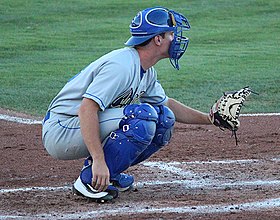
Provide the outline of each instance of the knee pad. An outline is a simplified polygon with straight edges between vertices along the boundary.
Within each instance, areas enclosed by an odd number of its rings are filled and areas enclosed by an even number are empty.
[[[158,115],[155,109],[151,105],[147,104],[142,104],[140,105],[135,104],[125,107],[124,112],[125,116],[120,123],[120,128],[110,134],[108,138],[103,142],[105,143],[103,148],[106,162],[110,171],[112,178],[127,169],[133,162],[151,143],[154,137],[156,130],[156,124],[158,120]]]
[[[170,140],[172,136],[175,122],[175,118],[174,114],[167,106],[161,105],[159,106],[154,106],[158,114],[158,121],[156,126],[156,130],[154,138],[152,141],[152,143],[153,143],[160,147],[166,145]]]
[[[120,128],[130,140],[131,141],[136,143],[137,144],[142,144],[146,145],[150,144],[150,143],[154,136],[156,127],[156,123],[158,120],[158,115],[155,109],[150,105],[146,103],[140,105],[136,104],[128,105],[124,110],[124,114],[125,116],[121,121],[119,125]]]
[[[120,127],[124,122],[125,125],[126,121],[128,121],[133,118],[136,118],[145,120],[149,121],[153,121],[157,122],[158,118],[158,116],[157,112],[154,107],[147,103],[143,103],[141,104],[133,104],[129,105],[124,108],[124,113],[125,117],[123,119],[120,123]]]

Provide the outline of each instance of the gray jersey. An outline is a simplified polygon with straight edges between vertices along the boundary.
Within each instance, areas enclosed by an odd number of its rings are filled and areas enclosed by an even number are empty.
[[[141,72],[140,58],[137,51],[133,48],[123,48],[121,49],[115,50],[103,56],[89,65],[67,83],[54,99],[50,105],[48,110],[56,113],[70,115],[74,116],[78,114],[78,110],[84,97],[94,100],[100,107],[102,111],[108,108],[124,107],[126,105],[138,102],[145,102],[156,105],[163,104],[168,100],[163,89],[159,82],[157,80],[157,75],[155,70],[152,66],[144,73]]]

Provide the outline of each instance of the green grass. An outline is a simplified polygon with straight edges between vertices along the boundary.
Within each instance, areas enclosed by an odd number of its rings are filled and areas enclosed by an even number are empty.
[[[0,0],[0,25],[1,29],[0,46],[0,107],[38,115],[43,115],[52,99],[68,80],[88,64],[102,55],[114,49],[121,48],[129,36],[128,24],[138,11],[147,7],[161,5],[179,11],[188,17],[192,27],[189,33],[190,43],[187,51],[180,61],[181,67],[180,72],[173,69],[167,60],[161,61],[156,65],[159,79],[170,97],[174,97],[186,104],[206,112],[215,100],[221,95],[223,91],[238,89],[248,85],[261,94],[257,96],[250,96],[243,112],[280,112],[279,98],[280,94],[280,45],[280,2],[276,0],[239,0],[235,1],[225,0],[161,1],[151,0],[142,1],[82,0],[78,1],[70,0],[57,1],[29,0]]]

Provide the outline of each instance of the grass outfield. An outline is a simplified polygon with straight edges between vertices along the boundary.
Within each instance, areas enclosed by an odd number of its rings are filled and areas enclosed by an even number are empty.
[[[221,95],[223,91],[238,89],[248,85],[261,94],[257,96],[251,95],[242,113],[255,112],[280,112],[279,98],[280,94],[280,45],[280,0],[238,0],[234,1],[226,0],[166,1],[141,1],[85,0],[76,1],[72,0],[49,1],[37,0],[0,0],[0,18],[1,32],[0,45],[1,49],[0,58],[0,107],[37,115],[43,115],[52,99],[68,80],[88,64],[102,55],[114,49],[120,48],[129,37],[128,25],[137,12],[147,7],[160,5],[179,11],[188,17],[192,27],[189,33],[190,43],[187,51],[180,61],[181,67],[179,72],[172,68],[167,58],[156,65],[160,80],[165,89],[168,96],[174,97],[186,104],[203,111],[207,111],[215,100]]]

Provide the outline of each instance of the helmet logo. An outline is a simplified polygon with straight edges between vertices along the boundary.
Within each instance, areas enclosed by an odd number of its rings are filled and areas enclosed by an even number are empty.
[[[136,28],[140,26],[142,22],[142,16],[141,12],[138,12],[138,13],[133,19],[131,23],[131,28]]]

